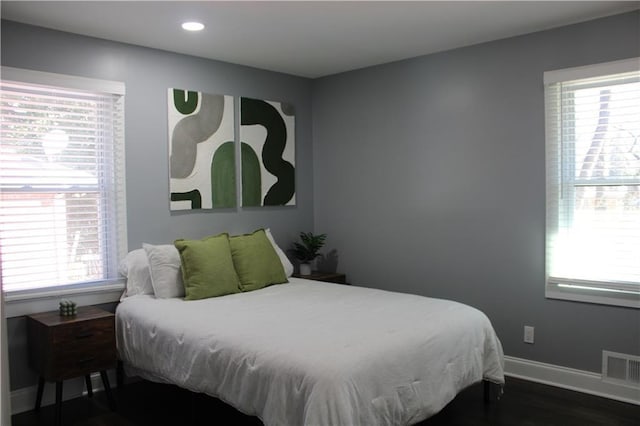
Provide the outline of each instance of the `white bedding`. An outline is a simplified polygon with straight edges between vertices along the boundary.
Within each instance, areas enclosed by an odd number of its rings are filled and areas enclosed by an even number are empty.
[[[117,348],[126,366],[147,379],[172,383],[184,388],[218,397],[245,413],[257,416],[268,426],[405,425],[415,423],[441,410],[460,390],[484,378],[497,383],[504,383],[502,347],[487,317],[480,311],[456,302],[358,287],[290,278],[290,284],[275,285],[251,292],[201,300],[161,299],[143,295],[127,298],[116,308]]]

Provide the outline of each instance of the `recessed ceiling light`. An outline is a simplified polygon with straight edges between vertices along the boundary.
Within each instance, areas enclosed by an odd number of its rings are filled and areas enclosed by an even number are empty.
[[[192,21],[190,22],[186,22],[182,23],[182,27],[184,30],[191,31],[199,31],[203,30],[205,26],[202,23],[198,22]]]

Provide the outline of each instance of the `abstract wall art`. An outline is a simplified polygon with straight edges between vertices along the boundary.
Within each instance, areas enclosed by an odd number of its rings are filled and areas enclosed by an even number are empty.
[[[242,203],[242,207],[263,206],[291,206],[296,204],[295,191],[295,116],[293,107],[289,104],[242,97],[240,101],[240,121]]]
[[[170,184],[170,210],[181,210],[221,208],[231,208],[236,206],[236,181],[234,131],[234,105],[233,96],[207,94],[199,92],[176,89],[168,89],[169,160]]]

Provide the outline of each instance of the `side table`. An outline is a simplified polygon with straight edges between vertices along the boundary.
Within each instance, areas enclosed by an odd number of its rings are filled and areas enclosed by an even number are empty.
[[[328,273],[316,271],[313,271],[311,275],[302,275],[295,273],[292,276],[296,278],[310,279],[311,280],[322,281],[341,284],[348,284],[346,280],[346,274],[340,273]]]
[[[29,351],[29,364],[39,374],[39,378],[35,410],[40,410],[45,380],[56,382],[56,392],[55,425],[61,425],[63,380],[84,376],[89,398],[93,395],[89,373],[96,371],[100,372],[110,409],[115,411],[115,403],[112,395],[106,370],[116,365],[117,357],[115,338],[115,318],[114,314],[93,306],[79,307],[77,315],[67,317],[60,315],[58,311],[45,312],[27,316]]]

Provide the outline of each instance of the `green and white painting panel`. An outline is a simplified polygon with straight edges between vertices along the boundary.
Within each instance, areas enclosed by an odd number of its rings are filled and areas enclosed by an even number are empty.
[[[246,98],[241,98],[240,116],[241,122],[240,130],[241,152],[242,182],[242,203],[243,207],[260,206],[290,206],[296,204],[295,189],[295,116],[293,107],[285,103]]]
[[[236,179],[234,133],[234,105],[233,96],[207,94],[200,92],[177,89],[168,89],[169,160],[170,174],[170,210],[181,210],[221,208],[231,208],[236,206]]]

